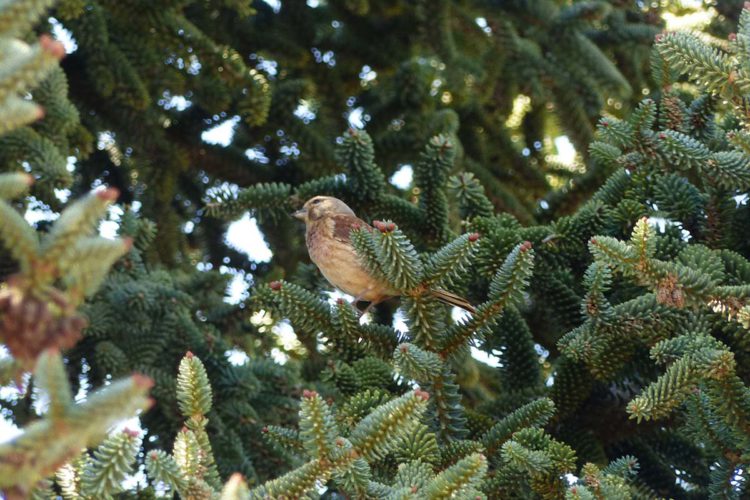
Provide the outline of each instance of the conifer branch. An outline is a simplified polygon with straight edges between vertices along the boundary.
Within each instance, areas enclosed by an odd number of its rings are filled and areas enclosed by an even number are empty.
[[[448,356],[464,345],[471,337],[492,325],[505,307],[519,303],[523,297],[523,291],[527,285],[533,269],[533,259],[534,253],[529,242],[525,242],[516,246],[508,256],[500,269],[491,281],[488,300],[477,307],[477,312],[469,319],[450,328],[440,350],[441,355]]]
[[[402,435],[408,435],[413,429],[420,415],[425,411],[429,397],[427,393],[418,390],[406,394],[379,407],[361,421],[351,432],[350,439],[360,455],[367,459],[374,459],[382,456],[393,447],[398,437]]]
[[[514,433],[523,428],[532,427],[543,427],[555,413],[555,404],[549,399],[543,398],[527,404],[517,409],[505,417],[494,425],[482,436],[481,441],[487,452],[488,456],[492,456]]]
[[[92,498],[109,498],[123,490],[123,483],[132,470],[132,465],[140,448],[141,441],[138,432],[126,430],[106,439],[96,450],[93,457],[81,474],[81,489],[82,496]]]
[[[483,478],[487,470],[487,460],[482,454],[472,454],[442,472],[429,483],[426,485],[421,493],[425,498],[432,499],[446,499],[464,495],[477,494]]]
[[[151,379],[141,376],[135,376],[115,382],[91,394],[86,401],[74,405],[71,400],[67,405],[61,400],[71,394],[59,353],[48,351],[38,359],[36,371],[39,375],[40,389],[48,392],[52,405],[53,412],[25,429],[21,435],[0,446],[0,488],[9,495],[26,495],[39,480],[51,474],[66,461],[80,453],[81,449],[94,445],[106,435],[106,431],[116,422],[150,406],[147,394],[152,385]]]
[[[330,447],[338,433],[328,406],[315,391],[306,391],[301,402],[300,417],[300,438],[305,450],[310,457],[322,460],[331,459],[333,453]]]

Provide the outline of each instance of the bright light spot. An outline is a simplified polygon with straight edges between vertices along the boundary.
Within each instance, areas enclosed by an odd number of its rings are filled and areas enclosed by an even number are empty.
[[[572,143],[567,136],[562,135],[554,139],[554,143],[557,151],[557,158],[559,162],[565,165],[572,165],[575,163],[576,151]]]
[[[299,349],[301,345],[292,327],[288,321],[284,320],[273,327],[272,331],[276,337],[278,342],[286,351]],[[289,358],[284,352],[277,348],[273,348],[271,352],[271,356],[277,363],[284,364]]]
[[[664,232],[669,221],[662,217],[658,217],[652,216],[647,219],[648,224],[652,227],[658,228],[660,232]]]
[[[354,297],[350,295],[344,293],[338,290],[333,290],[326,293],[329,295],[328,303],[331,305],[335,305],[338,300],[342,299],[350,303],[352,302]]]
[[[540,344],[536,343],[534,345],[535,352],[544,360],[549,356],[549,351]]]
[[[250,318],[250,323],[256,327],[260,333],[264,333],[268,331],[269,327],[273,326],[273,317],[266,311],[261,309],[253,314]]]
[[[662,17],[666,24],[665,31],[702,31],[711,21],[716,15],[716,11],[712,8],[707,8],[697,5],[696,8],[701,7],[694,12],[682,15],[678,15],[668,12],[663,12]],[[683,5],[689,1],[684,0]]]
[[[159,101],[159,104],[163,106],[167,110],[175,109],[178,111],[183,111],[192,105],[192,102],[183,96],[179,95],[173,96],[164,96],[168,98]]]
[[[278,323],[273,329],[273,331],[281,345],[287,350],[293,349],[299,347],[299,341],[291,325],[288,321],[285,320]]]
[[[13,384],[5,386],[0,386],[0,399],[7,402],[16,401],[24,396],[24,391],[30,378],[30,374],[25,374],[22,381],[19,385]],[[24,432],[5,417],[0,414],[0,443],[7,442]],[[6,347],[0,345],[0,359],[4,359],[10,356],[9,352]]]
[[[393,320],[392,327],[397,331],[401,333],[407,333],[409,330],[408,326],[406,322],[406,317],[404,313],[401,309],[398,309],[394,315]]]
[[[478,17],[475,19],[475,23],[488,35],[492,33],[492,29],[490,28],[486,19],[486,18],[482,17]]]
[[[469,319],[470,313],[464,309],[454,306],[451,310],[451,317],[454,322],[458,323]]]
[[[258,146],[254,148],[250,148],[245,151],[245,154],[248,159],[255,162],[263,164],[268,164],[270,160],[265,154],[264,150]]]
[[[280,151],[284,155],[293,157],[297,157],[300,155],[301,151],[298,146],[298,143],[294,142],[289,145],[285,145],[281,146]]]
[[[112,239],[117,238],[117,233],[120,225],[119,222],[124,212],[119,206],[110,206],[108,209],[108,219],[101,222],[99,226],[99,235],[105,238]]]
[[[472,346],[470,348],[471,354],[474,359],[487,365],[491,367],[498,367],[502,366],[498,357],[481,350],[477,348]]]
[[[569,485],[573,485],[577,483],[579,479],[578,477],[570,473],[566,473],[565,475],[565,479],[567,480]]]
[[[233,348],[225,353],[229,362],[233,365],[238,366],[246,364],[250,359],[248,355],[244,352],[237,348]]]
[[[520,126],[525,115],[531,108],[531,98],[520,93],[514,100],[511,113],[505,123],[506,127],[512,128],[516,128]]]
[[[272,8],[275,13],[278,13],[280,10],[282,5],[281,0],[262,0],[266,3]]]
[[[68,189],[54,189],[54,193],[56,197],[60,202],[65,203],[68,201],[71,194],[71,191]]]
[[[680,228],[682,240],[686,242],[690,240],[692,236],[689,231],[683,228],[681,223],[670,220],[663,217],[652,216],[647,219],[648,224],[653,228],[657,228],[659,232],[664,232],[668,226],[670,227],[675,226]]]
[[[142,463],[138,469],[134,474],[130,474],[126,476],[122,483],[122,488],[126,491],[128,491],[136,489],[141,490],[145,489],[148,485],[148,481],[147,477],[145,473],[145,467]]]
[[[257,262],[268,262],[273,255],[258,227],[256,219],[245,214],[241,219],[232,223],[227,230],[226,239],[227,243],[234,248],[247,254],[250,260]]]
[[[62,43],[67,54],[77,51],[78,46],[70,31],[63,27],[61,23],[56,19],[51,16],[48,20],[52,27],[52,32],[55,38]]]
[[[273,361],[281,365],[283,365],[288,361],[289,357],[288,355],[287,355],[277,348],[272,348],[271,353],[271,357]]]
[[[119,225],[116,221],[102,221],[99,228],[99,232],[101,236],[105,238],[112,239],[116,238]]]
[[[142,428],[138,417],[133,417],[128,419],[118,422],[113,428],[111,432],[113,434],[121,432],[125,430],[136,431],[142,434]]]
[[[361,70],[359,74],[359,78],[365,83],[369,83],[377,78],[377,72],[371,69],[371,67],[367,65],[364,65]]]
[[[227,294],[225,301],[231,304],[237,304],[248,297],[249,284],[245,278],[244,273],[234,271],[232,279],[228,285]]]
[[[60,215],[51,211],[34,199],[33,198],[24,215],[25,220],[33,225],[34,225],[42,221],[55,221]]]
[[[187,72],[191,75],[196,75],[200,73],[202,66],[198,58],[193,54],[191,54],[188,61],[188,67]]]
[[[436,78],[431,82],[430,91],[430,95],[435,97],[438,93],[440,88],[443,84],[443,82],[440,78]],[[436,67],[436,64],[431,64],[431,66]]]
[[[308,123],[316,118],[317,115],[313,111],[309,103],[305,100],[301,100],[294,112],[294,115],[301,119],[304,123]]]
[[[103,131],[98,134],[97,141],[97,148],[100,150],[104,150],[114,146],[115,142],[114,135],[111,131]]]
[[[409,188],[412,182],[413,178],[413,170],[412,166],[407,164],[402,166],[401,168],[394,173],[390,180],[391,184],[399,188],[404,190]]]
[[[315,8],[319,7],[320,3],[319,0],[307,0],[306,4],[307,4],[308,7]]]
[[[0,443],[4,443],[9,441],[23,433],[24,432],[12,423],[4,418],[0,418]]]
[[[278,63],[273,60],[267,60],[262,58],[258,58],[258,62],[256,68],[261,70],[266,73],[270,76],[275,76],[278,72]]]
[[[363,117],[364,110],[361,106],[352,110],[349,114],[347,119],[349,123],[352,127],[360,129],[364,128],[364,124]]]
[[[336,64],[335,54],[333,51],[329,50],[325,52],[321,52],[318,48],[314,47],[311,50],[317,63],[323,63],[330,67],[334,67]]]
[[[226,147],[230,144],[233,138],[236,126],[240,120],[240,116],[235,116],[208,130],[204,131],[201,135],[202,140],[208,144],[219,145]]]

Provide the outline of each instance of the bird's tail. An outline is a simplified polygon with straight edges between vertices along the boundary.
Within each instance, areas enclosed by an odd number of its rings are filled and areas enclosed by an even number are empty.
[[[450,292],[440,289],[430,289],[430,295],[447,304],[459,307],[471,313],[477,312],[473,305],[463,298]]]

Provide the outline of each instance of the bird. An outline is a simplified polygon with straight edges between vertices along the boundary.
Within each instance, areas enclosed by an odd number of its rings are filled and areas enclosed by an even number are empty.
[[[344,292],[355,297],[354,304],[361,301],[371,302],[363,314],[372,307],[389,298],[401,295],[399,291],[371,274],[362,263],[350,239],[351,230],[362,228],[373,232],[373,227],[356,216],[355,212],[344,202],[332,196],[315,196],[304,203],[303,207],[291,215],[306,224],[306,244],[310,258],[330,284]],[[463,309],[471,313],[475,313],[475,308],[465,299],[448,291],[437,288],[430,288],[426,293],[440,301]]]

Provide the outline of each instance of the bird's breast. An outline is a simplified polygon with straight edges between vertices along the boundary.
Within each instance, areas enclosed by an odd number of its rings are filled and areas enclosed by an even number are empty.
[[[317,266],[326,279],[334,286],[346,293],[366,301],[379,300],[394,293],[385,286],[370,276],[362,266],[356,253],[351,245],[331,237],[328,237],[320,231],[309,231],[306,237],[309,254],[311,259]]]

